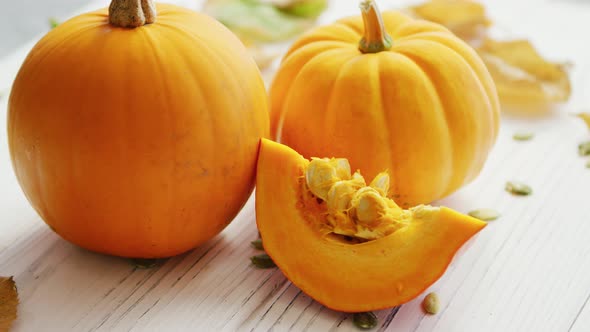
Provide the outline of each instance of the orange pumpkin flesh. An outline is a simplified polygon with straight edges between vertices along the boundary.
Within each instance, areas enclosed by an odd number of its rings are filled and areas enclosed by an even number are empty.
[[[238,213],[253,189],[259,139],[268,136],[267,95],[258,69],[242,44],[228,29],[209,17],[177,6],[162,4],[158,5],[155,23],[128,29],[110,24],[107,9],[81,15],[59,25],[36,45],[24,63],[14,84],[9,102],[8,125],[9,147],[16,176],[28,199],[46,223],[67,240],[90,250],[121,256],[147,258],[172,256],[193,248],[219,233]]]
[[[360,312],[392,307],[406,302],[416,297],[443,274],[458,249],[471,237],[484,227],[486,223],[446,208],[436,208],[420,207],[416,209],[408,226],[402,228],[387,236],[371,241],[355,244],[349,244],[317,231],[315,224],[323,213],[320,204],[315,208],[309,208],[309,202],[303,203],[301,182],[309,162],[295,151],[283,145],[263,139],[258,162],[256,198],[256,209],[257,223],[266,251],[289,280],[314,299],[331,309],[347,312]]]

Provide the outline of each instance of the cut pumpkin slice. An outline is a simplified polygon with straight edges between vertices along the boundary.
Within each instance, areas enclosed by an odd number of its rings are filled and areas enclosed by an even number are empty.
[[[313,159],[309,161],[287,146],[264,139],[261,144],[257,173],[256,206],[257,225],[267,253],[290,281],[315,300],[332,309],[345,312],[361,312],[394,307],[415,298],[443,274],[458,249],[470,238],[485,227],[486,223],[444,207],[418,206],[404,211],[391,200],[383,196],[389,183],[388,173],[380,173],[368,186],[359,172],[351,174],[346,159]]]

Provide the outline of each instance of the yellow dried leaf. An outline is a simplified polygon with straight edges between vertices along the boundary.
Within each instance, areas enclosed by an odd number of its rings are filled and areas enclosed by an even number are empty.
[[[577,113],[579,114],[575,114],[575,115],[583,120],[587,125],[590,130],[590,113]]]
[[[490,25],[491,21],[487,18],[485,7],[481,4],[473,1],[465,0],[432,0],[416,6],[409,7],[409,11],[416,17],[438,23],[444,25],[459,37],[463,39],[472,39],[479,36],[484,32],[486,27]]]
[[[464,0],[431,0],[421,4],[408,8],[409,12],[417,17],[444,25],[475,48],[485,63],[495,82],[504,111],[515,111],[527,114],[539,113],[550,108],[551,104],[565,101],[569,98],[571,91],[566,65],[546,61],[527,40],[496,41],[487,37],[487,27],[491,24],[491,20],[487,18],[484,6],[476,1]]]
[[[487,38],[476,49],[488,68],[495,82],[501,102],[505,106],[544,106],[551,103],[567,101],[571,92],[569,77],[564,64],[551,63],[542,58],[532,45],[526,40],[498,41]]]
[[[8,331],[13,323],[17,316],[18,296],[16,285],[12,277],[7,278],[5,277],[0,277],[0,331]]]

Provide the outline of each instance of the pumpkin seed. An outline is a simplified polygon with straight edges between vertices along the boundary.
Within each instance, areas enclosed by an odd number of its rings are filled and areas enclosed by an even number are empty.
[[[437,294],[433,292],[431,293],[427,294],[422,303],[422,306],[425,312],[432,315],[436,314],[439,310],[439,299]]]
[[[273,268],[277,266],[276,265],[270,257],[266,254],[259,254],[261,255],[257,255],[250,257],[252,263],[255,267],[263,269]]]
[[[264,250],[263,246],[262,241],[261,239],[258,239],[251,242],[252,247],[259,250]]]
[[[492,221],[498,219],[501,215],[496,211],[492,209],[487,208],[483,208],[481,209],[477,209],[469,212],[468,215],[483,221]]]
[[[582,143],[578,146],[578,151],[580,156],[589,156],[590,154],[590,141]]]
[[[523,183],[519,182],[507,182],[505,188],[506,191],[514,195],[525,196],[532,194],[532,188],[529,186]]]
[[[133,265],[138,269],[149,269],[157,266],[160,260],[156,259],[135,258],[131,260],[132,265]]]
[[[364,330],[368,330],[373,328],[377,326],[378,320],[376,316],[373,312],[363,312],[359,313],[354,313],[353,316],[353,324],[358,328]]]
[[[513,136],[513,139],[519,141],[526,141],[531,140],[534,136],[534,134],[530,132],[523,132],[519,133],[515,133]]]

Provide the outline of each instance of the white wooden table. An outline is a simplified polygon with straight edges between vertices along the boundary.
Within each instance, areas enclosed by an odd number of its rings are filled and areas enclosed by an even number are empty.
[[[498,142],[483,173],[475,182],[440,203],[464,212],[481,207],[495,208],[503,215],[463,248],[445,274],[431,289],[439,293],[443,307],[438,315],[425,317],[420,308],[422,296],[398,308],[376,312],[380,320],[378,330],[403,331],[590,331],[590,169],[585,168],[586,160],[577,156],[577,144],[590,138],[590,133],[581,122],[567,114],[590,106],[590,1],[525,0],[515,1],[490,0],[487,4],[490,14],[504,32],[530,38],[544,55],[554,58],[572,61],[573,96],[570,101],[547,116],[533,119],[504,116]],[[69,244],[50,231],[27,203],[17,184],[9,162],[5,129],[0,131],[0,275],[15,276],[21,300],[14,331],[166,331],[267,330],[354,331],[350,316],[327,309],[312,300],[287,281],[278,269],[260,270],[249,265],[249,257],[257,253],[248,243],[257,237],[252,199],[225,232],[198,249],[163,262],[160,267],[144,270],[134,268],[128,260],[91,253]],[[6,108],[6,94],[17,70],[32,43],[0,61],[0,90],[5,96],[0,102],[2,113]],[[334,1],[322,20],[328,22],[341,15],[356,13],[357,1]],[[527,197],[513,197],[503,190],[505,182],[513,179],[524,181],[533,187],[534,195]],[[512,141],[512,133],[522,130],[535,132],[535,138],[528,142]],[[382,8],[406,2],[382,0]],[[196,7],[199,1],[174,1]],[[88,6],[96,8],[107,1],[94,1]],[[5,128],[5,114],[0,119],[0,128]]]

